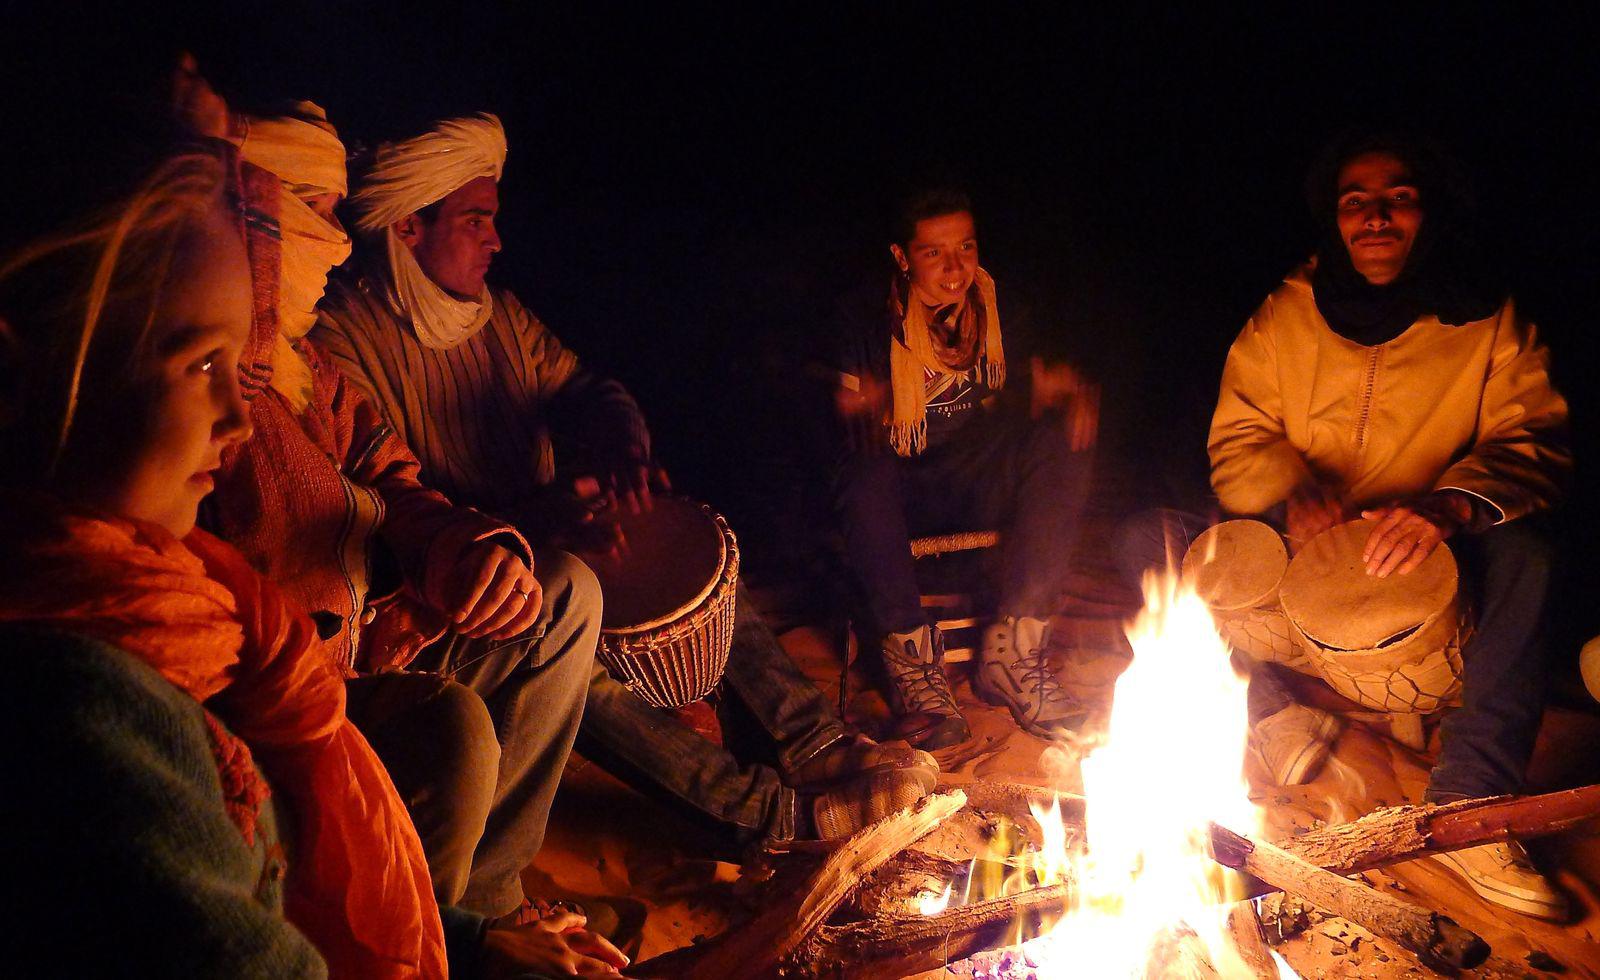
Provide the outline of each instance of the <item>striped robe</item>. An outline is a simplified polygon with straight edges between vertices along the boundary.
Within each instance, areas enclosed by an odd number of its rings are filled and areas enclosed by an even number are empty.
[[[455,500],[506,517],[534,537],[542,531],[533,500],[557,477],[551,424],[555,416],[570,418],[575,450],[601,467],[619,460],[649,461],[650,438],[637,404],[621,385],[583,371],[576,357],[506,289],[492,289],[494,312],[484,328],[454,348],[439,351],[420,344],[409,322],[393,311],[374,279],[336,282],[319,308],[319,321],[311,336],[353,383],[365,390],[421,462],[423,480]]]

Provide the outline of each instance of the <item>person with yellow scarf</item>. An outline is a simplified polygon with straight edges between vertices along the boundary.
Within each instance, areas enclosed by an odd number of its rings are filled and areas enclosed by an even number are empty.
[[[1048,738],[1073,730],[1086,714],[1052,674],[1046,655],[1048,627],[1075,544],[1081,511],[1088,492],[1098,417],[1098,390],[1069,366],[1031,359],[1030,412],[1001,398],[1008,367],[996,282],[979,263],[976,227],[968,197],[953,188],[922,189],[904,203],[890,253],[896,266],[885,303],[869,311],[852,332],[835,400],[846,429],[846,449],[835,486],[847,560],[862,590],[882,651],[891,707],[899,718],[896,734],[928,749],[964,742],[970,735],[943,670],[943,637],[924,617],[912,565],[911,536],[987,528],[1002,532],[998,617],[986,632],[972,686],[983,699],[1006,707],[1025,732]]]

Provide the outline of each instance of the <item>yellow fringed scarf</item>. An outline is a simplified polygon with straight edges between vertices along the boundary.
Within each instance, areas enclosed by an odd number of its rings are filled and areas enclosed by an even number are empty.
[[[891,446],[900,456],[911,456],[924,451],[927,439],[925,370],[948,375],[962,374],[973,368],[956,368],[944,362],[938,354],[928,321],[926,307],[909,293],[903,304],[902,337],[891,338],[890,352],[891,415],[886,421]],[[976,298],[983,320],[974,365],[989,388],[998,390],[1004,387],[1006,371],[994,280],[986,271],[979,267],[974,282],[975,297],[969,292],[967,301],[969,309]]]

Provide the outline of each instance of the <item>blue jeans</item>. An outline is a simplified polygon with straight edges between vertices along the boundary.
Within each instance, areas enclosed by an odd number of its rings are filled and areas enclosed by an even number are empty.
[[[915,456],[901,457],[889,450],[855,454],[843,461],[836,476],[835,502],[844,538],[846,559],[866,599],[868,612],[878,633],[913,631],[925,623],[909,543],[913,536],[995,528],[1002,532],[998,611],[1001,615],[1047,617],[1054,611],[1069,568],[1092,475],[1092,453],[1070,451],[1061,415],[1051,413],[1036,421],[1001,415],[972,420],[963,431]]]
[[[740,848],[764,840],[790,840],[796,835],[799,816],[796,792],[784,784],[778,769],[790,772],[848,732],[829,701],[789,658],[740,585],[738,590],[733,641],[722,683],[723,690],[741,703],[772,743],[779,768],[744,761],[680,723],[671,713],[651,707],[598,667],[591,681],[578,744],[579,750],[630,785],[660,801]]]
[[[1447,714],[1442,723],[1442,750],[1431,774],[1426,799],[1436,802],[1520,792],[1542,716],[1547,682],[1544,645],[1553,549],[1540,521],[1528,517],[1475,534],[1458,534],[1448,542],[1460,570],[1462,590],[1477,610],[1475,631],[1463,648],[1463,706]],[[1118,534],[1118,560],[1123,573],[1136,583],[1145,569],[1164,566],[1169,553],[1179,562],[1189,543],[1213,522],[1199,515],[1171,509],[1141,512],[1124,523]],[[1266,664],[1252,668],[1250,702],[1252,723],[1289,704],[1289,695]]]
[[[456,905],[490,917],[515,910],[524,897],[519,876],[541,847],[551,805],[576,734],[594,661],[601,611],[600,585],[586,565],[564,552],[539,552],[534,570],[543,590],[544,605],[534,626],[512,640],[492,641],[448,635],[422,652],[409,670],[368,675],[347,682],[348,713],[383,760],[418,829],[440,905]]]

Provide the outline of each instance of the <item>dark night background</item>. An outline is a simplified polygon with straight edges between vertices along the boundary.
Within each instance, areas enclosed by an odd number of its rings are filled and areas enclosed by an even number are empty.
[[[1475,173],[1488,240],[1503,259],[1522,306],[1543,327],[1574,414],[1580,476],[1562,518],[1572,565],[1562,582],[1565,633],[1595,632],[1597,523],[1592,521],[1600,443],[1589,336],[1597,317],[1595,34],[1561,12],[1479,15],[1458,4],[1395,12],[1360,4],[1299,20],[1147,12],[1106,15],[966,7],[747,5],[723,10],[593,4],[583,17],[529,4],[217,4],[204,12],[97,12],[58,4],[37,15],[6,15],[5,161],[17,170],[9,231],[51,216],[58,186],[79,172],[96,116],[69,107],[97,103],[127,66],[181,43],[192,47],[221,89],[241,105],[298,96],[323,103],[348,144],[404,134],[431,118],[486,108],[505,120],[511,149],[502,190],[504,250],[490,278],[510,287],[592,365],[625,381],[641,400],[677,484],[730,514],[756,570],[808,552],[818,519],[819,387],[803,367],[827,353],[836,296],[887,269],[881,206],[906,174],[938,169],[963,176],[977,200],[985,264],[1002,284],[1026,285],[1054,350],[1080,360],[1107,385],[1102,443],[1148,500],[1177,500],[1205,486],[1204,436],[1224,352],[1246,317],[1313,241],[1300,190],[1306,163],[1332,134],[1349,125],[1409,126],[1442,138]]]

